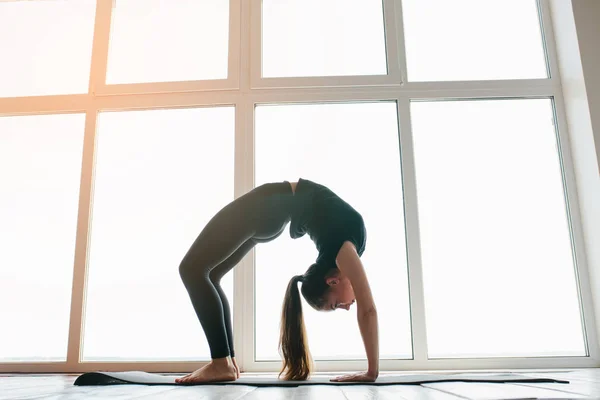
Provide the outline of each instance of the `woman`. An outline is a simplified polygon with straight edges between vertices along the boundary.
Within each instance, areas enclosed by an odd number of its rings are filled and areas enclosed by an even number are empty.
[[[325,311],[343,308],[348,310],[356,300],[358,321],[368,360],[368,371],[339,377],[333,381],[374,381],[378,376],[378,332],[377,313],[367,278],[360,259],[366,245],[366,232],[361,215],[327,187],[305,179],[296,182],[281,182],[264,184],[243,195],[222,209],[211,219],[190,248],[180,265],[179,272],[207,338],[211,353],[211,363],[175,381],[186,384],[217,381],[231,381],[239,378],[239,368],[235,360],[229,304],[220,285],[221,278],[228,272],[258,243],[268,242],[280,236],[289,222],[290,236],[295,239],[308,234],[316,245],[320,255],[303,275],[294,276],[289,282],[284,299],[279,347],[283,356],[283,372],[285,380],[305,380],[309,376],[312,363],[307,343],[298,284],[306,301],[316,310]]]

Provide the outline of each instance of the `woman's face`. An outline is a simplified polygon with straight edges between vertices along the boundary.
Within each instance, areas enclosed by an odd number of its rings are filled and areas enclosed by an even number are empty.
[[[352,304],[355,303],[355,295],[349,279],[341,274],[338,274],[334,276],[326,278],[326,281],[329,286],[325,299],[324,311],[335,310],[340,308],[349,310]]]

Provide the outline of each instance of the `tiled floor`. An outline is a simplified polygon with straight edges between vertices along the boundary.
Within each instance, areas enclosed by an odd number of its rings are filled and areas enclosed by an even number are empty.
[[[238,400],[313,399],[338,400],[385,400],[420,399],[443,400],[480,399],[600,399],[600,369],[576,369],[538,372],[513,371],[521,374],[570,380],[569,384],[540,383],[536,384],[439,383],[419,385],[365,386],[321,386],[313,385],[290,388],[275,387],[271,388],[258,388],[246,386],[205,386],[185,387],[128,385],[84,387],[74,386],[75,375],[0,375],[0,399],[22,400],[31,399],[57,400],[76,399],[140,399],[144,400],[165,399],[185,399],[204,400],[211,399]]]

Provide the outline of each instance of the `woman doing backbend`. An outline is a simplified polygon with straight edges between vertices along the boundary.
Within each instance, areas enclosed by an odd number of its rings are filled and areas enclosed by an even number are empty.
[[[374,381],[378,376],[378,330],[377,313],[367,278],[360,259],[365,249],[366,233],[363,219],[359,213],[327,187],[305,179],[299,179],[298,183],[285,181],[261,185],[228,204],[213,217],[199,235],[181,262],[179,272],[204,331],[211,351],[211,362],[194,372],[178,379],[178,383],[190,384],[194,383],[237,380],[240,372],[235,357],[229,304],[220,285],[221,278],[235,266],[256,244],[268,242],[280,236],[289,223],[290,236],[295,239],[308,234],[320,252],[316,261],[304,274],[292,277],[287,287],[283,305],[279,348],[283,356],[283,372],[285,380],[306,380],[310,373],[312,361],[308,350],[298,283],[301,283],[301,293],[309,305],[320,312],[342,308],[347,310],[356,302],[358,323],[368,359],[368,371],[347,375],[334,379],[338,381]]]

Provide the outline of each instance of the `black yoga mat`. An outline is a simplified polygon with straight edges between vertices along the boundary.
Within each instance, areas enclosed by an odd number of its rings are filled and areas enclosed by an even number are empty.
[[[391,375],[382,375],[374,382],[329,382],[330,377],[316,375],[305,381],[286,381],[280,380],[273,376],[243,376],[236,381],[226,382],[201,383],[200,385],[240,385],[264,387],[276,386],[291,387],[302,385],[384,385],[410,384],[415,385],[426,383],[443,382],[473,382],[496,383],[518,382],[537,383],[570,383],[568,381],[546,378],[531,377],[512,373],[492,374],[427,374],[411,375],[407,374]],[[74,384],[81,386],[128,384],[157,385],[174,385],[189,386],[175,383],[175,379],[180,376],[155,374],[138,371],[128,371],[126,372],[94,372],[84,373],[75,380]]]

